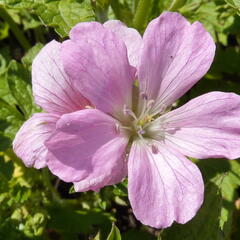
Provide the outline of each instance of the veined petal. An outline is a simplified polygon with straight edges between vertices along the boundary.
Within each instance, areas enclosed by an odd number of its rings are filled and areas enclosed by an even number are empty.
[[[117,121],[108,115],[96,109],[87,109],[63,115],[57,123],[55,131],[51,137],[46,143],[46,145],[49,151],[47,164],[50,170],[61,179],[67,182],[78,182],[83,181],[75,187],[79,191],[89,189],[94,189],[107,184],[110,182],[121,179],[125,176],[126,172],[124,171],[125,167],[124,154],[128,139],[120,133],[116,127]]]
[[[103,145],[94,155],[93,162],[97,161],[96,162],[93,171],[83,180],[79,182],[74,182],[74,187],[77,192],[81,191],[81,192],[90,190],[97,191],[101,188],[107,185],[112,185],[120,182],[127,174],[127,163],[125,155],[125,150],[127,145],[128,139],[126,138],[120,138],[118,137]]]
[[[60,51],[61,43],[53,40],[44,47],[36,57],[33,62],[32,67],[32,78],[33,92],[35,99],[36,104],[40,106],[46,111],[51,113],[62,114],[71,112],[82,109],[87,105],[90,105],[89,101],[88,101],[82,96],[78,90],[73,87],[71,79],[65,74],[60,58]]]
[[[135,73],[134,68],[129,64],[126,47],[123,41],[117,38],[116,34],[107,29],[100,24],[95,22],[91,22],[89,23],[80,23],[71,30],[70,36],[71,40],[63,42],[61,50],[61,57],[65,71],[75,82],[75,87],[101,111],[117,115],[122,114],[122,110],[125,103],[130,109],[132,102],[132,89]]]
[[[183,154],[189,156],[197,158],[219,158],[223,157],[233,159],[240,157],[240,123],[239,119],[240,113],[240,96],[233,93],[211,92],[193,99],[181,107],[166,114],[159,118],[158,122],[158,126],[164,126],[165,130],[165,143],[175,148]]]
[[[56,123],[58,119],[58,116],[54,114],[42,113],[36,113],[28,120],[24,123],[17,133],[13,142],[13,149],[17,156],[23,160],[24,164],[28,167],[42,168],[46,166],[47,156],[47,150],[44,143],[50,136],[53,132],[55,128]]]
[[[148,145],[144,142],[139,141],[133,143],[130,153],[128,167],[128,181],[129,197],[132,208],[136,218],[145,224],[157,228],[165,228],[171,225],[175,221],[179,223],[185,223],[191,219],[196,213],[203,201],[204,186],[201,174],[197,166],[187,159],[181,154],[155,141],[149,142]]]
[[[142,42],[142,38],[138,31],[136,29],[130,28],[129,28],[119,20],[109,20],[103,24],[104,26],[105,27],[109,29],[117,35],[125,44],[127,48],[129,61],[132,66],[137,67],[139,62],[141,52]]]
[[[191,25],[184,17],[177,13],[165,12],[151,22],[149,24],[143,36],[143,47],[138,74],[140,83],[140,90],[150,98],[156,101],[152,109],[153,114],[159,112],[162,108],[170,105],[185,93],[207,72],[213,60],[215,51],[215,45],[212,38],[199,22],[196,22]]]

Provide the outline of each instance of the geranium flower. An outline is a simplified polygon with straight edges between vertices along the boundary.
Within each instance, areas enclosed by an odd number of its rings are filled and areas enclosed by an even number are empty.
[[[215,45],[211,37],[199,22],[191,24],[178,13],[165,12],[149,24],[142,38],[136,30],[127,27],[119,21],[109,21],[102,25],[96,22],[80,23],[70,31],[70,39],[61,43],[53,41],[46,45],[35,58],[32,68],[33,91],[36,103],[47,113],[35,113],[22,127],[17,134],[13,144],[15,153],[24,161],[25,165],[39,168],[47,166],[51,172],[66,182],[73,182],[76,191],[98,190],[105,186],[117,183],[127,176],[129,198],[134,214],[142,223],[158,228],[166,228],[174,222],[185,223],[193,217],[203,202],[204,186],[201,174],[197,166],[185,157],[204,158],[218,158],[222,157],[233,159],[240,156],[240,97],[232,93],[212,92],[196,98],[175,110],[169,112],[169,107],[195,84],[208,70],[214,58]]]

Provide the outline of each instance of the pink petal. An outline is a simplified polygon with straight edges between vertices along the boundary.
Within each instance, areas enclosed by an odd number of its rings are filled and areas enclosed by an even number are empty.
[[[197,158],[218,158],[223,157],[233,159],[240,157],[240,96],[232,93],[212,92],[196,98],[179,108],[164,115],[159,120],[159,126],[165,126],[165,141],[167,144],[172,146],[185,155]]]
[[[91,190],[97,191],[101,188],[107,185],[112,185],[117,183],[121,181],[127,174],[127,166],[125,156],[125,149],[127,145],[127,139],[118,137],[103,145],[95,154],[93,160],[94,164],[94,168],[92,172],[83,180],[79,182],[74,183],[74,187],[77,192],[82,191],[80,192]]]
[[[71,112],[82,109],[87,105],[91,105],[73,86],[70,78],[65,73],[59,56],[61,44],[58,42],[53,40],[44,47],[36,57],[33,62],[32,69],[32,75],[33,93],[35,98],[35,102],[45,110],[45,111],[61,115],[62,114]]]
[[[125,175],[124,167],[125,163],[123,158],[124,150],[128,140],[120,133],[116,127],[117,121],[108,115],[96,109],[87,109],[63,115],[57,123],[56,130],[49,140],[45,143],[49,151],[47,164],[50,170],[61,179],[67,182],[76,182],[83,181],[83,183],[79,185],[78,190],[98,188],[103,185],[120,178],[122,179]],[[98,175],[103,180],[96,179]],[[116,176],[109,177],[109,173]],[[122,173],[121,177],[118,176]]]
[[[63,42],[61,52],[61,58],[63,62],[64,68],[68,74],[75,82],[75,87],[100,110],[109,113],[122,113],[123,105],[125,104],[129,107],[131,107],[132,97],[132,88],[135,72],[128,62],[127,51],[125,44],[113,33],[109,30],[105,28],[100,24],[95,22],[89,23],[81,23],[72,29],[70,34],[71,40]]]
[[[171,225],[175,221],[179,223],[185,223],[195,216],[203,201],[204,186],[201,174],[197,166],[180,154],[172,149],[160,144],[159,142],[148,142],[148,144],[140,141],[138,142],[134,142],[130,152],[128,167],[128,179],[129,197],[132,208],[136,218],[146,225],[157,228],[165,228]]]
[[[132,66],[137,67],[138,65],[139,60],[141,51],[142,42],[142,38],[138,31],[132,28],[129,28],[120,21],[118,20],[109,20],[103,24],[104,26],[105,27],[109,29],[117,35],[125,44],[127,48],[129,61]]]
[[[160,109],[170,105],[185,93],[207,72],[213,60],[215,51],[215,45],[212,38],[199,22],[196,22],[191,25],[187,20],[178,13],[165,12],[151,22],[150,22],[143,36],[143,47],[139,70],[140,90],[147,95],[149,99],[155,100],[155,104],[152,110],[155,113],[160,111]]]
[[[42,168],[46,166],[47,150],[44,143],[49,137],[52,133],[54,131],[56,122],[58,119],[57,115],[45,113],[35,113],[29,120],[25,122],[17,133],[13,142],[13,149],[17,156],[23,160],[24,164],[28,167]]]

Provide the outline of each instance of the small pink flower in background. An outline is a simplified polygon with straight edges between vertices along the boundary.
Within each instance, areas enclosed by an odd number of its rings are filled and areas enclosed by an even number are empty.
[[[196,158],[216,158],[225,157],[231,159],[240,157],[240,97],[232,93],[212,92],[196,98],[179,108],[170,112],[166,110],[196,83],[208,70],[214,58],[215,45],[211,37],[198,22],[191,24],[178,13],[165,12],[149,24],[142,38],[136,30],[128,28],[119,21],[111,20],[102,25],[96,22],[80,23],[71,30],[70,39],[61,43],[53,41],[46,45],[34,60],[32,68],[33,90],[36,103],[47,113],[37,113],[24,124],[17,134],[13,144],[14,150],[27,166],[39,168],[47,166],[53,173],[66,182],[73,182],[76,191],[98,190],[104,186],[117,183],[127,176],[130,202],[135,215],[142,223],[158,228],[166,228],[174,222],[185,223],[193,217],[203,202],[204,186],[200,170],[184,155]],[[134,85],[136,79],[139,83],[139,88]]]

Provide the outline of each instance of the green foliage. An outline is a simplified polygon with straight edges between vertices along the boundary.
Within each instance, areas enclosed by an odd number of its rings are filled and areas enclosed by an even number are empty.
[[[90,0],[52,0],[54,1],[48,0],[41,1],[35,0],[2,0],[0,3],[10,8],[21,9],[28,9],[38,16],[43,23],[48,26],[55,28],[56,32],[62,37],[64,37],[68,35],[70,29],[76,24],[83,21],[89,21],[94,19],[93,11],[90,4]]]
[[[107,239],[108,240],[121,240],[121,235],[119,230],[113,223],[111,231]]]
[[[235,10],[236,10],[237,13],[240,14],[240,1],[238,0],[224,0]]]
[[[36,9],[36,13],[44,23],[45,24],[51,27],[54,27],[57,32],[58,33],[63,37],[67,36],[71,28],[78,23],[83,21],[87,21],[94,20],[94,18],[92,10],[90,6],[90,2],[85,0],[86,1],[63,0],[59,0],[61,1],[52,1],[46,2],[46,4],[39,5]]]
[[[8,37],[9,33],[9,25],[5,22],[0,22],[0,40],[1,40]]]

